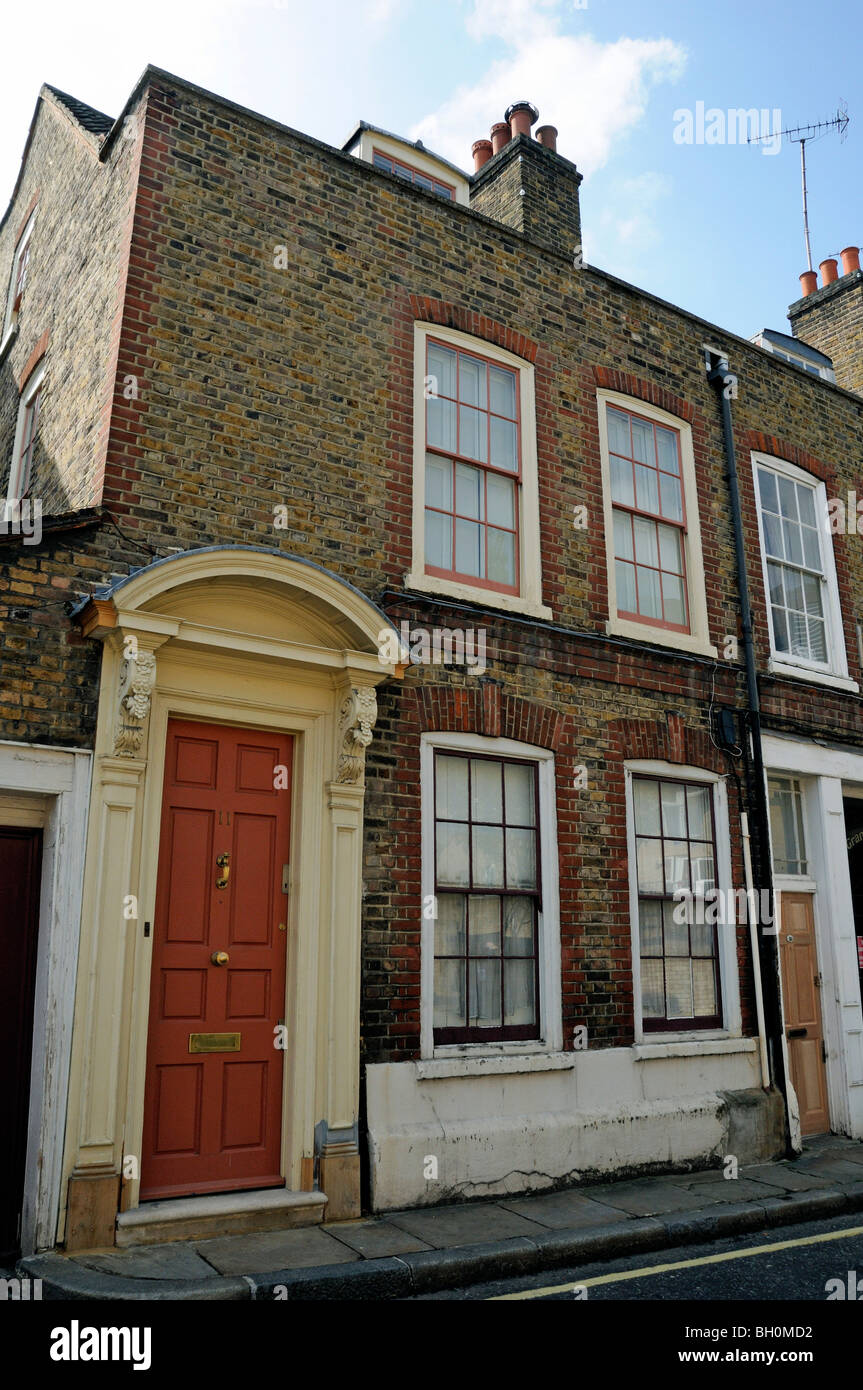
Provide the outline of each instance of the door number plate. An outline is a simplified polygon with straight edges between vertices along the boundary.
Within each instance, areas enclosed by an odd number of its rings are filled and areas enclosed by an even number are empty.
[[[190,1033],[189,1038],[189,1053],[208,1053],[239,1052],[241,1048],[241,1033]]]

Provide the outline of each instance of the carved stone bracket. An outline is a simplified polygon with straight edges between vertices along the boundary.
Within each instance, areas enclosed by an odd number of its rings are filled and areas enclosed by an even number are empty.
[[[156,681],[156,658],[154,652],[149,650],[139,650],[136,656],[124,660],[121,667],[118,714],[113,751],[115,756],[135,758],[140,754],[146,722],[149,715],[152,692]]]
[[[377,702],[374,687],[353,687],[341,706],[339,714],[339,751],[338,766],[335,781],[342,784],[360,785],[363,779],[365,751],[372,741],[372,730],[377,717]]]

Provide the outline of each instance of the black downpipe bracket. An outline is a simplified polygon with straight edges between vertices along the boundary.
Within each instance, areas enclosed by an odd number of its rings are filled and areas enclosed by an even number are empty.
[[[716,389],[721,409],[728,484],[734,531],[737,575],[747,690],[747,715],[752,769],[750,800],[753,814],[754,872],[760,902],[765,891],[769,896],[773,918],[766,931],[764,922],[759,922],[758,949],[764,1008],[766,1039],[771,1080],[785,1100],[786,1143],[790,1150],[789,1114],[783,1045],[784,1022],[781,1003],[776,909],[769,838],[769,814],[761,732],[760,707],[739,486],[733,431],[731,400],[736,395],[737,379],[724,356],[708,349],[705,355],[708,381]]]

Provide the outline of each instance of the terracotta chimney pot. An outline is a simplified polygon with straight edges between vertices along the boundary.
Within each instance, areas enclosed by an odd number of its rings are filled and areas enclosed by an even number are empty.
[[[821,262],[819,267],[822,278],[822,286],[826,286],[835,282],[838,278],[838,264],[836,258],[828,258]]]
[[[556,152],[557,146],[558,129],[551,125],[545,125],[538,128],[536,132],[536,139],[543,147]]]
[[[478,172],[492,156],[493,152],[493,146],[491,141],[487,139],[483,139],[475,142],[472,146],[472,153],[474,160],[474,171]]]
[[[508,122],[499,122],[491,127],[491,140],[494,154],[496,154],[508,144],[511,138],[511,131]]]
[[[539,118],[538,109],[529,102],[523,101],[514,103],[508,107],[504,119],[509,122],[512,138],[522,134],[529,136],[531,128]]]
[[[860,247],[850,246],[845,248],[840,252],[841,256],[844,276],[860,270]]]
[[[818,287],[817,280],[817,272],[808,270],[799,276],[803,297],[815,293]]]

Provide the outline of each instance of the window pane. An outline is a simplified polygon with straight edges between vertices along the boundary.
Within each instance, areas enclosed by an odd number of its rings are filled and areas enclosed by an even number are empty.
[[[413,176],[413,182],[418,186],[428,191],[432,191],[433,185],[432,180],[418,172],[415,172]]]
[[[516,956],[533,956],[535,940],[533,905],[530,898],[506,897],[503,901],[504,924],[503,929],[503,949],[505,955]]]
[[[462,402],[485,409],[487,404],[486,399],[486,364],[482,361],[461,353],[459,368],[459,398]]]
[[[663,906],[664,912],[664,949],[666,956],[689,956],[689,926],[687,921],[675,921],[675,909],[677,905],[672,902],[665,902]]]
[[[693,922],[690,928],[691,949],[693,956],[715,956],[715,928],[713,924]]]
[[[640,510],[655,514],[659,512],[658,473],[654,469],[647,468],[637,464],[635,469],[636,477],[636,503]]]
[[[797,564],[803,564],[803,548],[800,527],[793,522],[783,521],[783,535],[785,546],[786,558]]]
[[[514,373],[494,366],[489,366],[490,408],[494,413],[514,419],[516,415],[516,379]]]
[[[638,566],[637,571],[638,599],[638,612],[642,615],[647,617],[662,618],[661,598],[659,576],[658,571]]]
[[[520,1026],[532,1024],[535,1020],[535,968],[533,960],[507,960],[504,964],[505,975],[504,982],[505,1015],[504,1020],[505,1025]]]
[[[628,506],[635,506],[632,464],[628,460],[612,455],[610,459],[611,483],[612,500]]]
[[[428,505],[448,511],[452,511],[452,461],[429,453],[426,457],[426,501]]]
[[[468,764],[466,759],[438,754],[435,761],[436,801],[436,814],[438,818],[453,820],[466,820],[468,816]]]
[[[687,787],[686,792],[690,838],[696,839],[712,839],[711,793],[709,789],[702,787]]]
[[[713,890],[715,886],[715,869],[712,843],[704,843],[692,842],[691,847],[691,861],[692,889],[694,893],[701,895]]]
[[[469,854],[468,827],[462,824],[447,822],[438,822],[436,829],[437,855],[436,877],[439,885],[469,886]]]
[[[664,833],[668,837],[684,838],[687,834],[686,825],[686,788],[679,784],[662,782],[661,787],[661,795]]]
[[[454,398],[456,394],[455,382],[456,360],[456,353],[449,349],[430,343],[428,351],[428,375],[434,377],[437,381],[430,383],[429,389],[437,395]]]
[[[450,517],[439,512],[426,511],[425,544],[425,563],[429,566],[446,570],[452,570],[452,522]]]
[[[429,446],[454,452],[456,445],[456,408],[454,402],[441,398],[430,398],[427,403],[427,441]]]
[[[456,512],[465,517],[483,519],[483,475],[480,470],[466,465],[458,464],[456,468]]]
[[[635,812],[635,826],[637,834],[660,835],[660,814],[659,785],[654,781],[638,778],[633,780],[633,789]]]
[[[718,1014],[718,998],[716,986],[715,967],[713,961],[705,960],[694,960],[692,964],[693,996],[693,1017],[709,1017]]]
[[[465,969],[463,961],[453,960],[435,960],[434,979],[434,1028],[466,1027],[465,1001]]]
[[[505,769],[506,822],[511,825],[534,825],[535,819],[534,770],[529,766],[507,763]]]
[[[802,581],[806,612],[819,618],[823,616],[822,595],[822,582],[814,576],[804,575]]]
[[[631,422],[632,428],[632,446],[633,456],[637,461],[655,466],[655,457],[653,433],[652,425],[633,417]]]
[[[660,477],[661,499],[661,510],[663,515],[673,520],[682,521],[683,517],[683,511],[681,487],[678,479],[662,473]]]
[[[472,895],[469,900],[469,955],[474,956],[500,955],[500,898],[496,896]]]
[[[677,444],[677,436],[675,432],[656,426],[656,438],[659,467],[669,473],[680,474]]]
[[[797,497],[800,519],[803,524],[813,527],[817,526],[815,503],[815,491],[812,487],[797,483]]]
[[[482,538],[480,525],[457,518],[456,523],[456,553],[455,568],[458,573],[474,576],[482,576],[483,572],[481,543]]]
[[[514,509],[514,483],[490,472],[487,476],[487,500],[488,522],[507,528],[514,529],[515,522]]]
[[[767,568],[769,590],[771,603],[784,606],[785,598],[783,580],[783,567],[773,563],[768,563]]]
[[[822,564],[818,533],[817,531],[808,527],[801,527],[804,556],[804,563],[810,568],[822,572]]]
[[[690,891],[689,859],[688,846],[685,841],[668,840],[664,842],[665,856],[665,892],[670,895],[678,891]]]
[[[662,959],[658,960],[641,961],[642,1013],[644,1018],[660,1018],[665,1016],[664,999],[664,971]]]
[[[487,415],[470,407],[459,406],[459,454],[484,462],[487,460]]]
[[[691,965],[689,959],[665,959],[665,978],[667,1002],[666,1018],[693,1018],[692,1003]]]
[[[778,512],[778,500],[776,482],[776,478],[774,474],[762,468],[758,469],[759,490],[762,507],[773,512]]]
[[[503,887],[503,832],[500,828],[485,826],[473,826],[472,831],[473,865],[473,884],[478,887]]]
[[[765,546],[768,555],[780,559],[784,558],[785,554],[782,535],[782,524],[779,518],[770,513],[764,513],[763,517],[765,536]]]
[[[607,414],[609,448],[611,452],[627,455],[630,453],[630,441],[629,418],[624,414],[609,407]]]
[[[777,479],[780,512],[783,517],[796,522],[798,518],[795,483],[787,478],[780,475]]]
[[[493,582],[514,587],[516,582],[515,575],[515,536],[513,532],[489,528],[487,535],[488,547],[488,579]]]
[[[824,622],[814,618],[808,618],[809,656],[811,660],[827,663],[826,631]]]
[[[490,419],[491,454],[490,459],[491,463],[498,467],[514,472],[518,472],[518,460],[517,429],[514,423],[492,415]]]
[[[497,761],[478,759],[471,759],[471,818],[479,821],[501,823],[503,818],[502,795],[502,779],[501,764]]]
[[[656,567],[659,562],[657,538],[657,529],[655,524],[640,517],[634,517],[635,559],[644,564]]]
[[[774,640],[774,645],[777,651],[789,651],[789,645],[788,633],[784,610],[774,607],[771,610],[773,624]]]
[[[632,524],[630,515],[614,508],[613,513],[614,543],[614,553],[618,557],[630,560],[634,558]]]
[[[639,902],[639,926],[640,952],[641,956],[661,956],[663,951],[662,934],[662,902],[644,899]]]
[[[532,829],[506,828],[506,870],[507,886],[511,888],[531,888],[536,887],[535,833]]]
[[[437,897],[437,918],[435,924],[435,952],[436,956],[463,955],[465,951],[465,915],[466,897],[461,894],[442,894]]]
[[[658,525],[660,561],[662,568],[675,574],[682,574],[681,534],[676,528]]]
[[[619,611],[630,613],[638,613],[635,579],[635,569],[633,565],[618,560],[615,565],[616,587],[616,604]]]
[[[638,839],[636,852],[638,887],[640,891],[650,893],[664,893],[664,885],[661,840]]]
[[[662,580],[662,584],[665,613],[665,621],[682,626],[686,625],[686,608],[684,584],[681,578],[664,574]]]
[[[473,959],[469,960],[470,1026],[500,1027],[501,1023],[501,1001],[500,996],[501,974],[501,962],[499,958],[494,960],[490,959]]]

